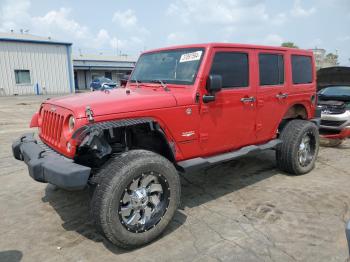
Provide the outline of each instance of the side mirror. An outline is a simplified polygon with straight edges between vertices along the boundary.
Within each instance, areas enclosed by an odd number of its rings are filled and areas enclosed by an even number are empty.
[[[215,93],[220,91],[222,88],[222,76],[218,75],[209,75],[208,79],[207,80],[206,88],[209,93],[208,95],[204,95],[203,97],[203,101],[204,103],[208,103],[214,101],[215,101]]]
[[[214,94],[222,89],[222,76],[220,75],[209,75],[208,79],[207,80],[207,84],[206,89],[212,94]]]

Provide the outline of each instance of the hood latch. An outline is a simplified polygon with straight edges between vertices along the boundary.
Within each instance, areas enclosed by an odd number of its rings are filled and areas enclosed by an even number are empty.
[[[92,109],[91,110],[90,106],[86,106],[86,108],[85,112],[87,119],[88,117],[89,122],[94,122],[93,114],[94,116]]]

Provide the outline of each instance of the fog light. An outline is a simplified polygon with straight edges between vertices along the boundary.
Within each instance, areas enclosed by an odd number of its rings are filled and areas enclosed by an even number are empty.
[[[72,151],[71,150],[71,145],[69,141],[66,146],[68,152]]]

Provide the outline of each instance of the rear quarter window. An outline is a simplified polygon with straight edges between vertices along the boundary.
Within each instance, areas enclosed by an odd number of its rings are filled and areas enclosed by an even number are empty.
[[[296,55],[292,55],[292,74],[293,84],[303,84],[312,83],[312,59],[310,56]]]

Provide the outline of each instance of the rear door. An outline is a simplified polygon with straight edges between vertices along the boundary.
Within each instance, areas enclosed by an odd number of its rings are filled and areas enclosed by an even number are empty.
[[[212,154],[237,148],[254,143],[256,139],[255,132],[255,126],[256,110],[255,103],[256,91],[253,84],[253,64],[252,59],[253,55],[253,51],[249,49],[223,48],[216,48],[212,54],[211,59],[212,63],[208,74],[218,75],[222,76],[223,84],[222,90],[216,93],[215,101],[201,104],[201,125],[200,140],[202,149],[205,154]]]
[[[258,73],[257,94],[257,118],[256,123],[257,139],[257,143],[265,142],[274,137],[280,121],[287,110],[289,96],[288,87],[286,79],[286,57],[284,51],[257,50],[256,53]]]

